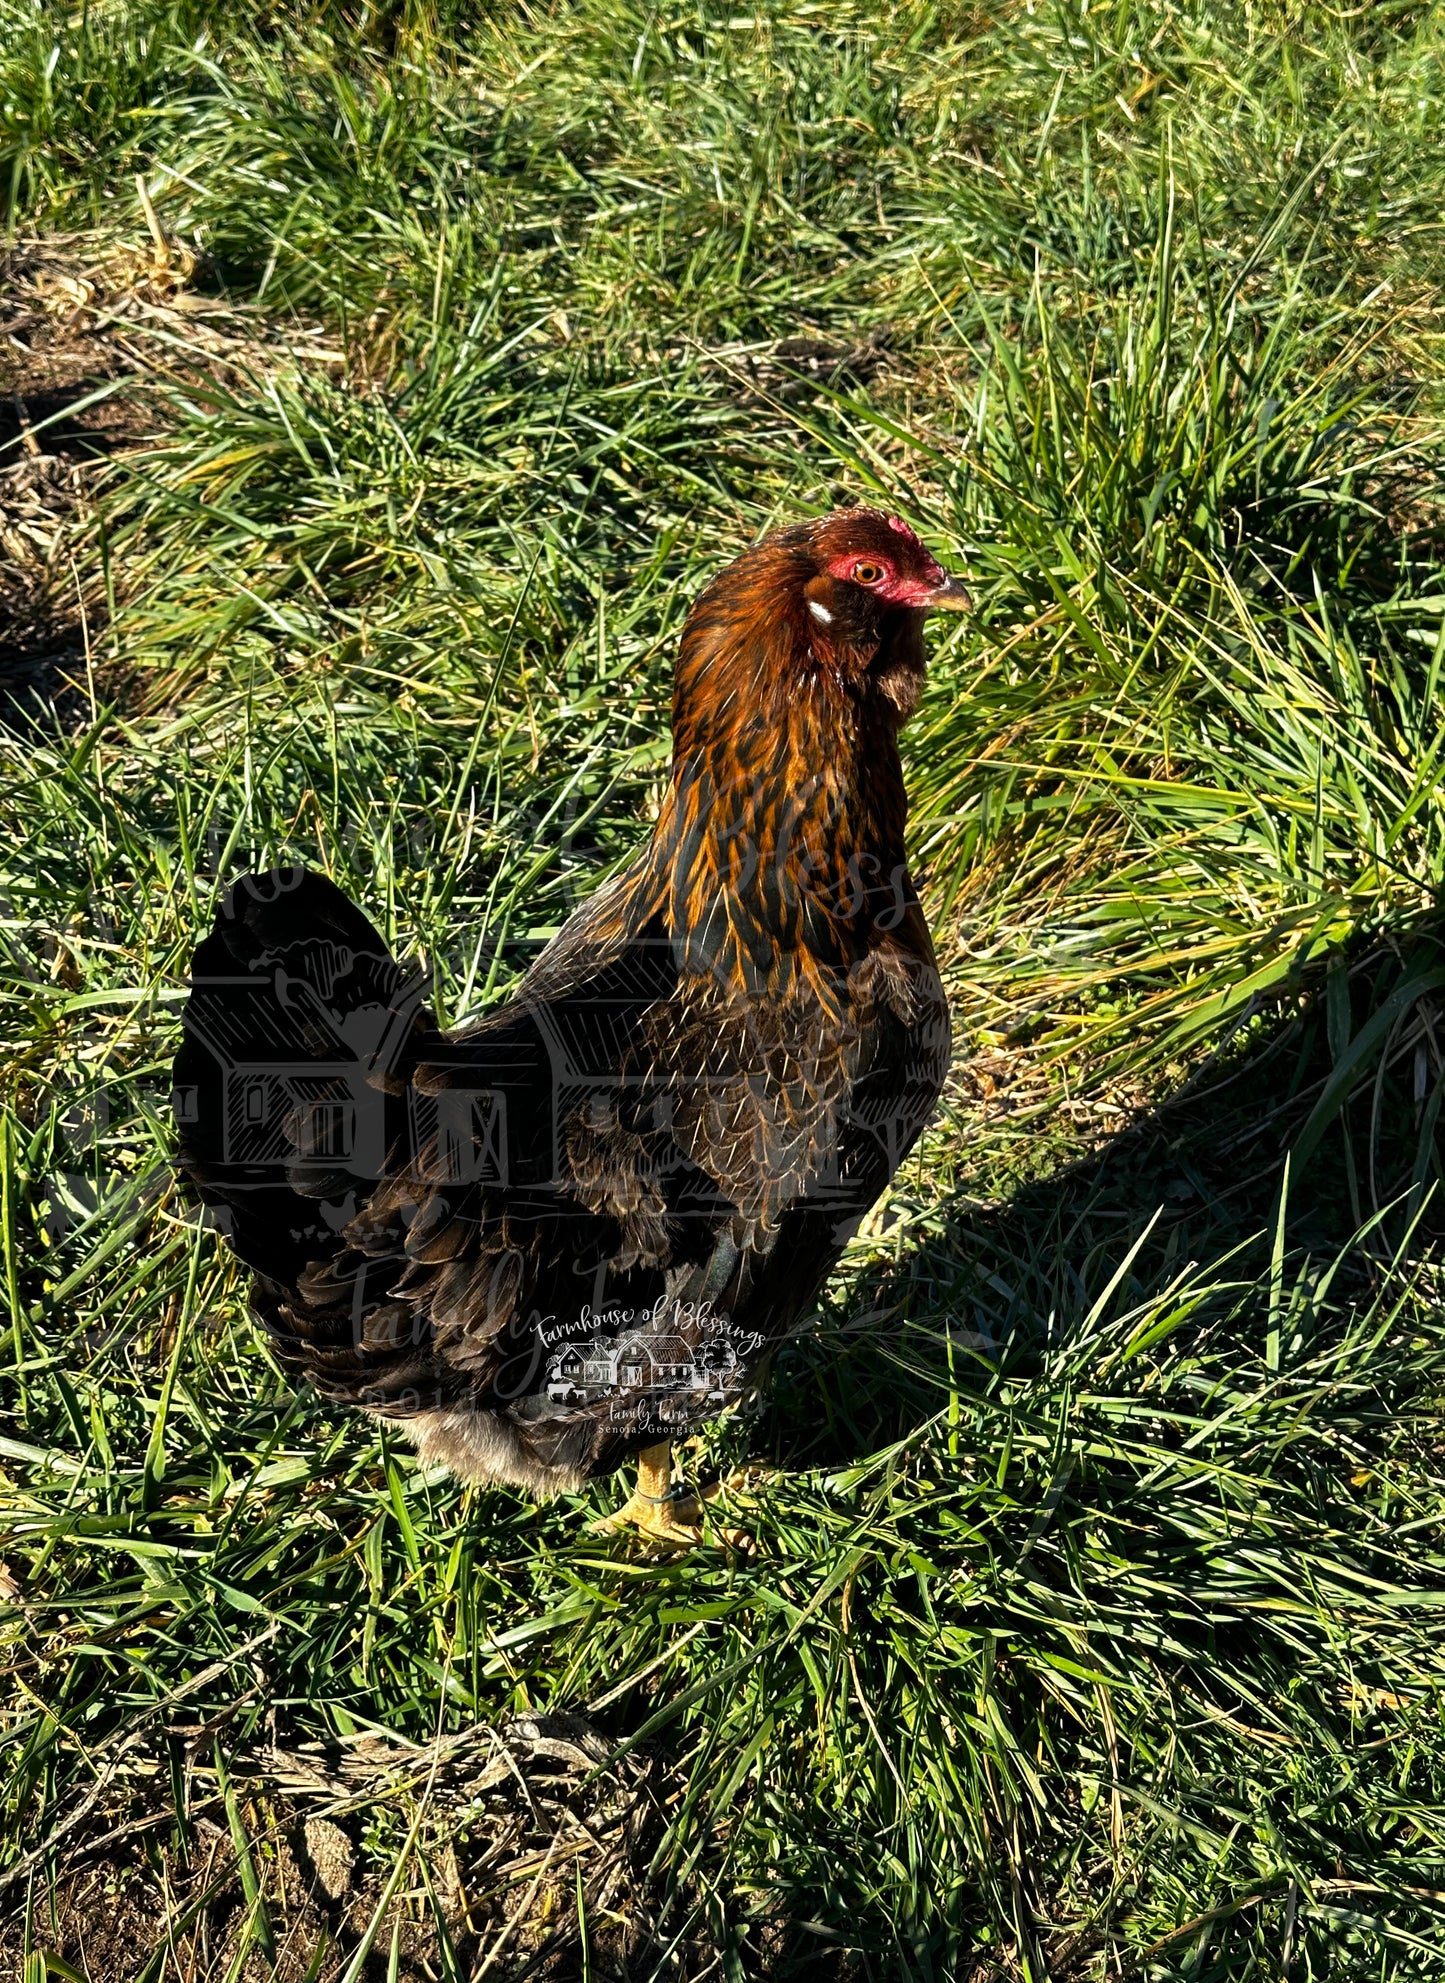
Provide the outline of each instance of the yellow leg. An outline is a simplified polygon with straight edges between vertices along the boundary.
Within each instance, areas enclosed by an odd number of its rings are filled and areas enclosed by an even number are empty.
[[[671,1548],[685,1549],[702,1538],[703,1505],[730,1488],[735,1491],[758,1484],[759,1474],[733,1476],[699,1492],[680,1494],[673,1491],[672,1442],[664,1441],[643,1450],[638,1457],[638,1479],[628,1503],[619,1512],[594,1525],[600,1531],[629,1528],[648,1539]],[[741,1539],[735,1530],[723,1530],[721,1538],[733,1545]]]
[[[633,1498],[652,1504],[666,1503],[670,1498],[672,1482],[672,1443],[665,1440],[643,1450],[638,1457],[638,1478]]]
[[[616,1514],[595,1525],[600,1529],[630,1528],[648,1538],[680,1549],[700,1539],[700,1524],[684,1518],[695,1511],[695,1505],[675,1500],[672,1494],[672,1442],[662,1441],[643,1450],[638,1457],[638,1478],[629,1502]]]

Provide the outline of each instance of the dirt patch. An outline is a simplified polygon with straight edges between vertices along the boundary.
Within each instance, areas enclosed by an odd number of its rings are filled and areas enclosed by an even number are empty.
[[[648,1892],[647,1865],[664,1821],[649,1759],[638,1750],[621,1754],[579,1715],[522,1717],[501,1729],[478,1728],[427,1749],[369,1737],[344,1749],[265,1750],[233,1757],[225,1780],[217,1776],[209,1738],[163,1767],[159,1754],[134,1755],[106,1810],[91,1808],[68,1839],[56,1838],[54,1878],[35,1864],[33,1940],[95,1983],[128,1983],[166,1943],[178,1972],[203,1983],[235,1976],[277,1983],[333,1983],[365,1944],[371,1953],[360,1974],[385,1978],[395,1945],[398,1977],[416,1980],[486,1968],[498,1982],[574,1983],[586,1964],[597,1981],[645,1971],[677,1932],[658,1921]],[[24,1881],[0,1898],[0,1973],[20,1973]],[[682,1936],[683,1976],[707,1967],[717,1952]],[[184,1820],[175,1814],[179,1779]]]
[[[78,552],[109,463],[165,430],[165,406],[158,385],[200,378],[221,382],[242,369],[254,375],[285,363],[340,364],[319,326],[271,326],[254,310],[192,286],[201,272],[189,252],[158,241],[136,248],[87,236],[23,244],[0,254],[0,722],[12,727],[82,720],[99,699],[112,700],[125,686],[105,655],[106,589]]]
[[[152,287],[141,262],[99,258],[27,243],[0,257],[0,720],[11,724],[72,718],[92,698],[96,607],[86,604],[74,564],[73,543],[99,469],[111,454],[144,438],[144,409],[122,386],[137,370],[136,356],[100,317],[106,303]]]
[[[701,352],[705,364],[725,375],[735,396],[746,406],[768,405],[775,410],[822,406],[832,393],[847,392],[871,383],[894,364],[894,334],[889,326],[875,327],[854,341],[802,333],[761,344],[727,344]]]
[[[47,710],[57,716],[78,698],[85,675],[85,638],[78,610],[78,595],[67,600],[64,589],[64,550],[72,523],[85,495],[84,465],[53,456],[40,455],[23,458],[0,471],[0,723],[36,720]]]

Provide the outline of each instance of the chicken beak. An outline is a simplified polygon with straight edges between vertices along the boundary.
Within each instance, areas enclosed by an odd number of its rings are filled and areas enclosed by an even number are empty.
[[[945,581],[927,593],[921,603],[925,610],[944,610],[962,612],[971,610],[973,605],[972,596],[962,582],[954,577],[948,577]]]

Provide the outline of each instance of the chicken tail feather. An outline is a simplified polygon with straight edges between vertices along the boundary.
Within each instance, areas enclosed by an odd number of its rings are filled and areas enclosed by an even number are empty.
[[[195,951],[181,1047],[175,1063],[173,1104],[179,1135],[179,1163],[245,1263],[274,1283],[294,1285],[307,1267],[339,1253],[343,1227],[410,1138],[406,1099],[409,1072],[430,1021],[422,1006],[422,978],[405,973],[367,918],[328,879],[298,866],[245,876],[227,893],[210,934]]]

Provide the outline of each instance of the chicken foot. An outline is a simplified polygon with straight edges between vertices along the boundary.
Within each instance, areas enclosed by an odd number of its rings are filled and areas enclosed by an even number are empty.
[[[638,1477],[631,1496],[622,1509],[594,1525],[597,1530],[631,1529],[647,1540],[678,1550],[688,1548],[702,1539],[704,1505],[725,1491],[741,1489],[755,1481],[755,1475],[736,1475],[697,1490],[686,1490],[680,1478],[673,1480],[672,1441],[661,1441],[638,1454]],[[742,1539],[734,1531],[724,1530],[723,1539],[731,1543]]]

